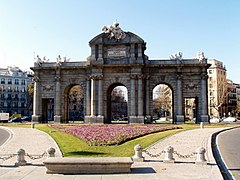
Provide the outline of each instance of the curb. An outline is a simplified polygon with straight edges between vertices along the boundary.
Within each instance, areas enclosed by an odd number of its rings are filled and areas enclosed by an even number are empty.
[[[212,137],[211,141],[212,151],[214,157],[216,161],[222,175],[224,179],[234,180],[234,179],[231,172],[229,171],[227,166],[221,155],[221,153],[218,147],[218,142],[217,144],[218,140],[217,142],[218,137],[217,137],[220,133],[237,128],[240,128],[238,127],[233,127],[225,129],[224,129],[213,134]]]
[[[10,140],[11,139],[13,138],[14,134],[12,130],[6,127],[0,126],[0,128],[4,129],[9,132],[10,136],[8,138],[1,146],[2,147],[4,147]]]
[[[46,135],[51,139],[57,148],[56,151],[58,151],[60,156],[63,157],[63,156],[62,152],[57,143],[49,134],[36,128],[31,128],[45,134]]]

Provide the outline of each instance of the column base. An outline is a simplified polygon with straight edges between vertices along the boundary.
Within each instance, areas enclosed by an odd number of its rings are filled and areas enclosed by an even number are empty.
[[[145,158],[143,157],[137,157],[133,156],[132,158],[133,162],[144,162]]]
[[[62,116],[56,115],[54,117],[54,123],[56,124],[60,124],[61,122],[61,120]]]
[[[200,122],[203,122],[203,124],[209,124],[209,116],[207,115],[201,115],[200,118]]]
[[[129,123],[134,124],[144,124],[144,116],[129,116]]]
[[[182,115],[176,115],[176,119],[174,123],[175,124],[184,124],[185,123],[184,118],[184,116]]]
[[[96,123],[100,124],[104,124],[104,116],[99,116],[101,115],[97,116],[85,116],[85,123],[89,123],[92,124]]]
[[[32,115],[32,122],[41,122],[41,116],[37,115]]]

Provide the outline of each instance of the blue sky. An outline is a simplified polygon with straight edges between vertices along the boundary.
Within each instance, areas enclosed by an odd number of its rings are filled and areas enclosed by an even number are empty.
[[[183,53],[183,58],[190,58],[195,57],[198,51],[203,51],[206,57],[210,59],[214,58],[223,62],[227,69],[227,77],[237,83],[240,83],[240,76],[238,75],[240,68],[240,4],[240,0],[151,0],[147,1],[133,0],[64,0],[0,0],[0,67],[5,67],[11,65],[15,65],[24,70],[28,70],[34,63],[34,54],[41,57],[46,56],[51,61],[55,61],[58,55],[70,57],[72,61],[79,61],[85,60],[90,54],[90,49],[88,43],[91,39],[100,33],[103,25],[111,25],[116,19],[123,30],[132,32],[144,39],[147,44],[146,54],[151,59],[168,59],[171,54],[180,51]]]

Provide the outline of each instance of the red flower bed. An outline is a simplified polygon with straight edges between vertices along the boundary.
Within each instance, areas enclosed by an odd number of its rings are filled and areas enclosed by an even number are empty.
[[[176,127],[169,125],[133,125],[129,124],[121,125],[88,125],[60,125],[54,124],[49,126],[56,128],[60,130],[69,134],[74,135],[85,141],[88,145],[93,146],[98,146],[113,145],[120,144],[129,140],[142,136],[152,133],[166,130],[175,129]]]

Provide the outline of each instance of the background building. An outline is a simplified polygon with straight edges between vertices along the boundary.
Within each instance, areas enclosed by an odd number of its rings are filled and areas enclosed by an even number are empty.
[[[237,116],[238,110],[238,103],[237,88],[238,84],[234,83],[230,80],[227,80],[228,84],[228,90],[227,105],[228,115],[235,116]]]
[[[240,84],[236,84],[236,88],[237,98],[237,116],[240,117]]]
[[[29,72],[24,72],[17,67],[13,66],[9,66],[8,68],[0,68],[0,112],[3,112],[10,113],[10,115],[15,114],[21,114],[22,116],[27,115],[31,115],[31,102],[30,98],[28,94],[28,84],[31,83],[32,77],[31,73]]]
[[[227,111],[227,103],[228,89],[228,85],[226,77],[226,69],[222,62],[218,60],[214,59],[209,59],[208,62],[211,65],[207,71],[208,71],[208,98],[209,110],[209,114],[211,118],[218,118],[224,116],[224,112],[226,115]]]

